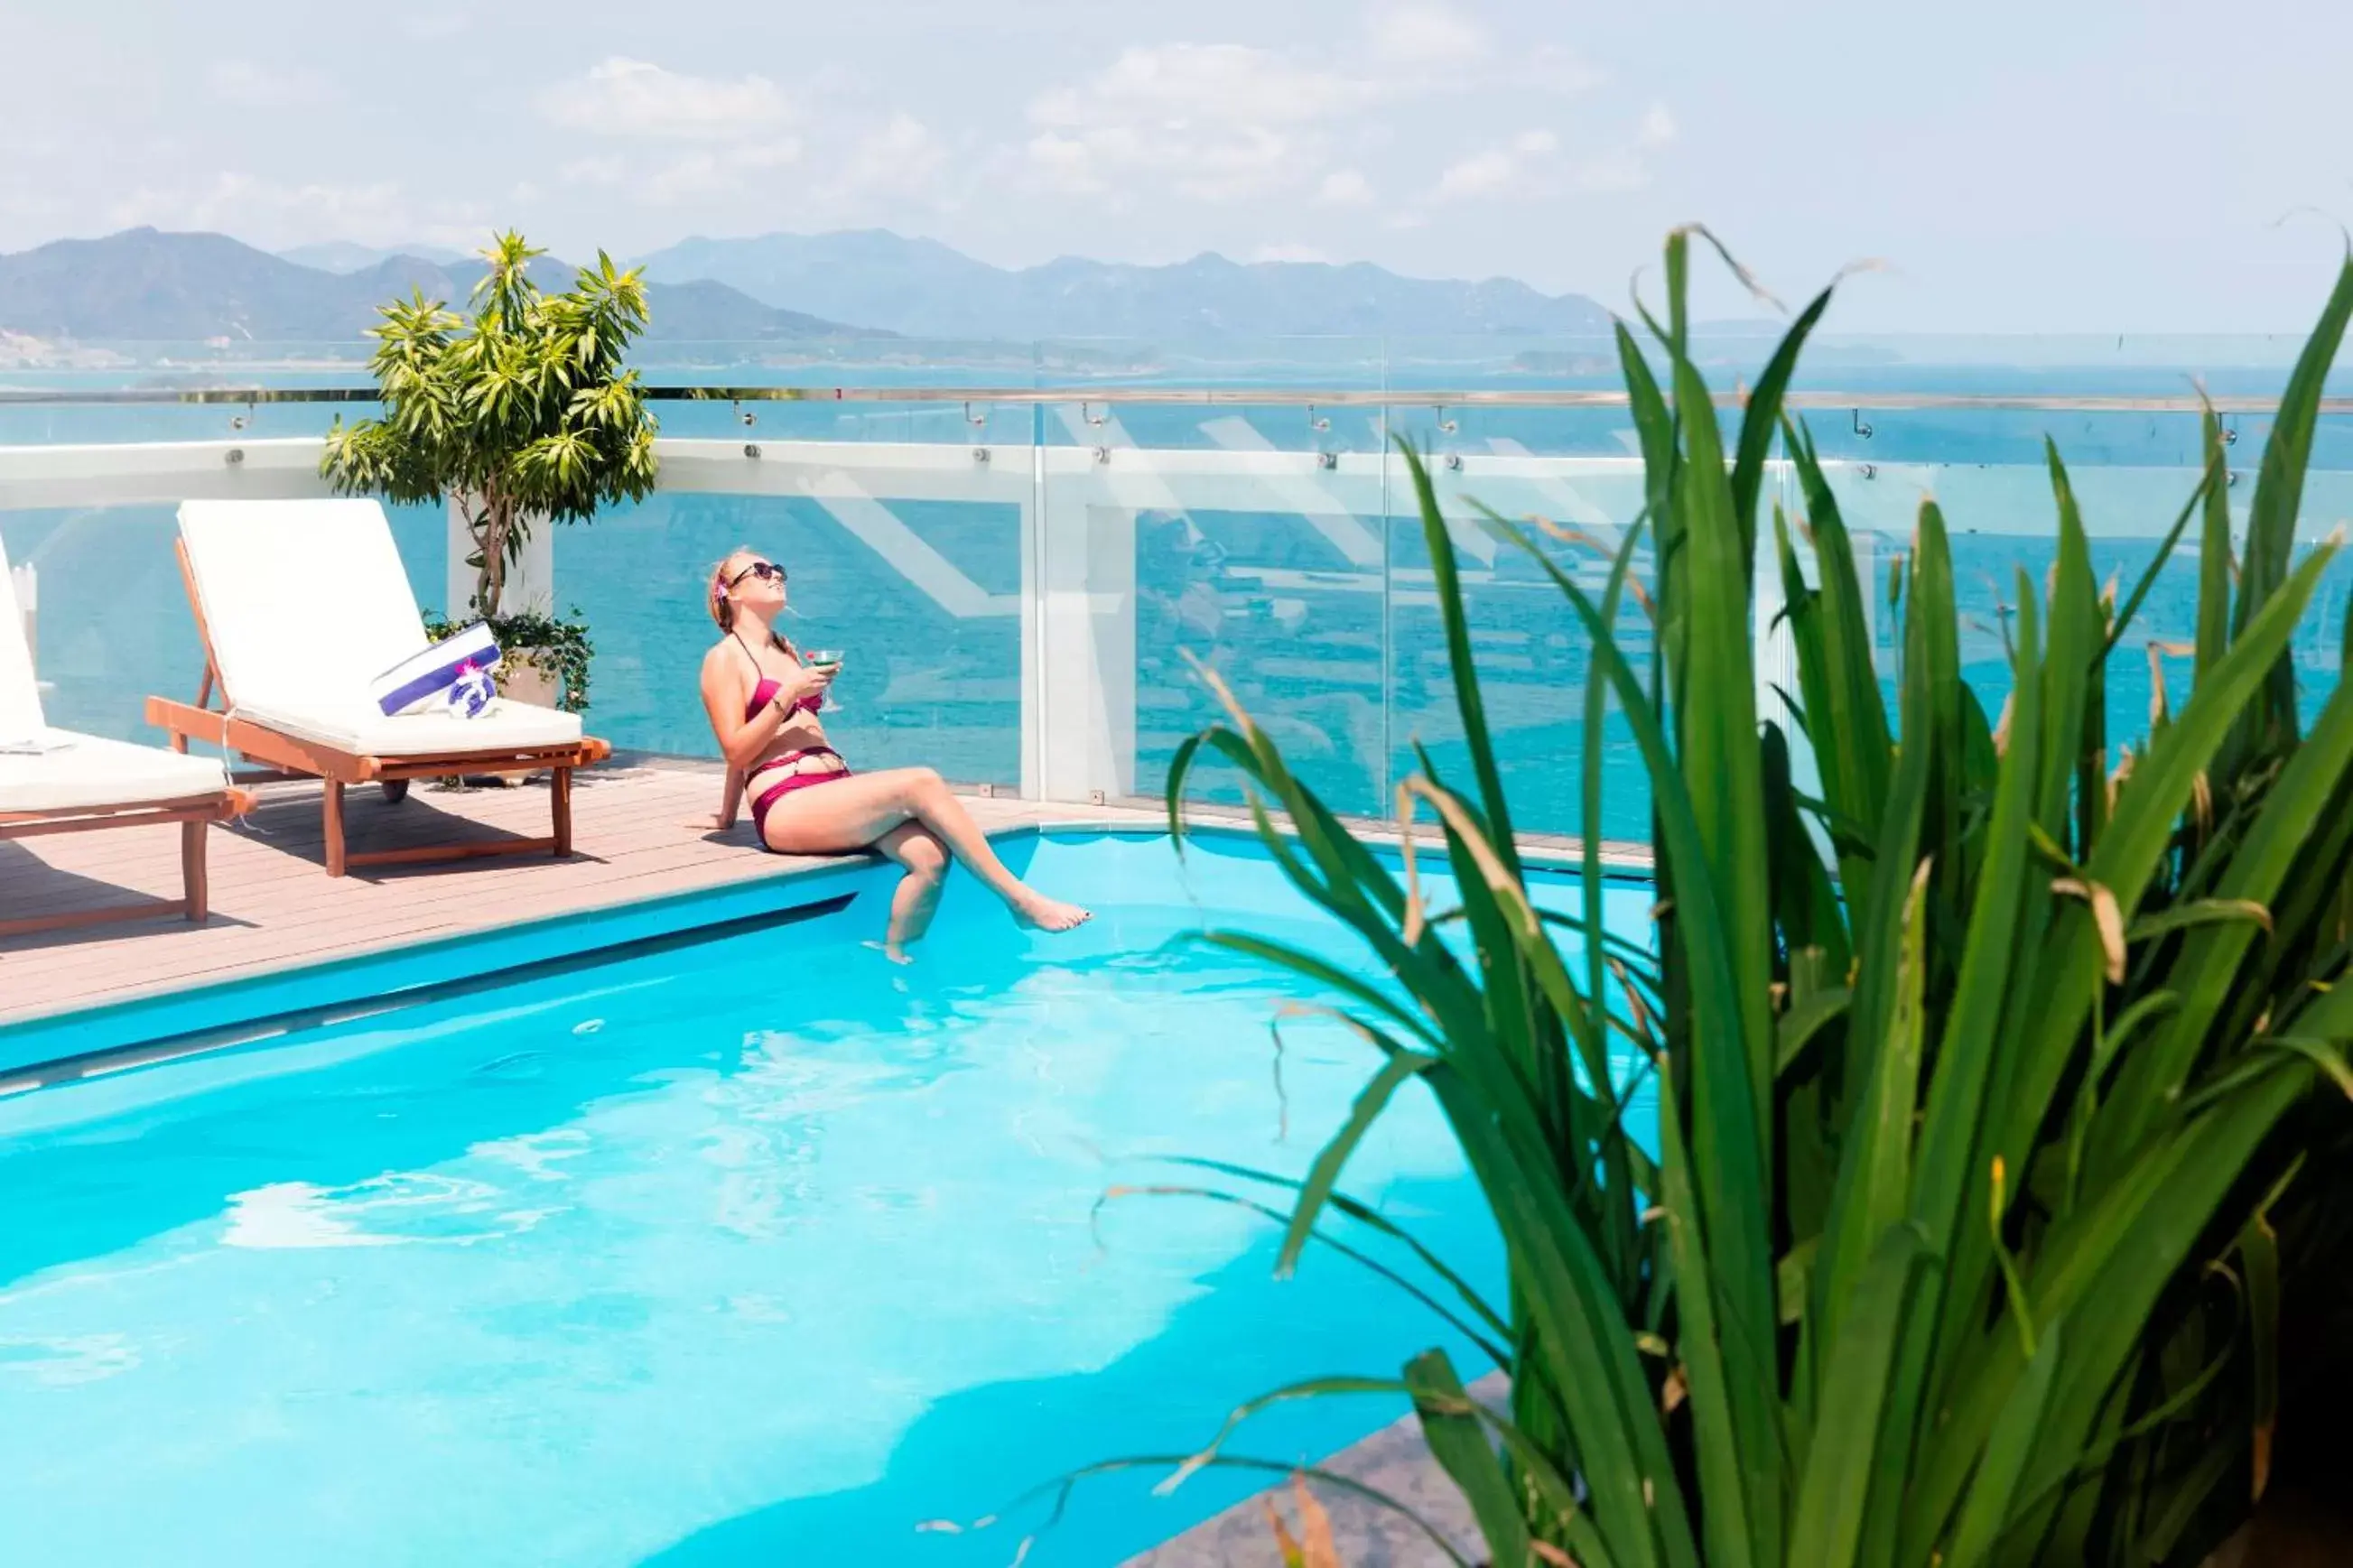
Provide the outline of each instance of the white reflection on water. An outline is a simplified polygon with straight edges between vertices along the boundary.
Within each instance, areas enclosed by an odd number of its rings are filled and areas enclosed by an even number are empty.
[[[340,1187],[323,1187],[302,1182],[277,1183],[230,1195],[223,1247],[261,1249],[290,1249],[393,1246],[420,1242],[467,1244],[516,1235],[530,1229],[558,1209],[504,1209],[505,1192],[488,1184],[430,1172],[396,1172]]]

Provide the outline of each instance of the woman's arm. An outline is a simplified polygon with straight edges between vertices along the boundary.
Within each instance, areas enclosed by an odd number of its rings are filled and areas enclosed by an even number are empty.
[[[772,737],[779,721],[771,710],[747,721],[742,716],[751,691],[739,662],[723,657],[720,648],[706,655],[699,682],[708,718],[726,761],[723,797],[713,819],[721,831],[732,827],[738,818],[746,764],[736,759],[746,749],[754,753]]]
[[[740,770],[731,763],[725,769],[723,798],[715,816],[716,826],[722,830],[731,828],[738,818],[744,779]]]

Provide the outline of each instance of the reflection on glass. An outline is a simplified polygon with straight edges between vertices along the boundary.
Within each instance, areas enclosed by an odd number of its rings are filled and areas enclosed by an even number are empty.
[[[174,549],[177,535],[174,505],[149,505],[0,510],[0,541],[13,567],[30,567],[37,576],[39,610],[34,659],[50,723],[109,738],[153,742],[161,737],[144,723],[144,698],[153,694],[193,701],[205,665]],[[447,529],[440,508],[386,507],[395,540],[418,603],[437,606],[444,596]]]
[[[839,690],[848,711],[828,728],[832,742],[860,770],[925,764],[959,782],[1017,785],[1020,776],[1020,521],[1017,508],[999,504],[783,497],[660,492],[641,505],[611,509],[592,524],[565,531],[558,542],[558,603],[581,611],[596,643],[589,728],[622,747],[702,757],[716,752],[696,690],[702,656],[717,634],[701,605],[712,564],[743,544],[789,568],[790,603],[780,627],[801,646],[820,645],[844,656]]]

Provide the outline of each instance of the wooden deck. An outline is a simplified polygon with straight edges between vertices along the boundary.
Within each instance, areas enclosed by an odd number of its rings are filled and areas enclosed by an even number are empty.
[[[765,878],[827,862],[760,853],[746,816],[723,834],[712,826],[723,780],[716,767],[669,761],[607,763],[575,776],[575,856],[373,868],[333,879],[325,875],[319,784],[314,781],[262,784],[252,816],[210,832],[212,917],[204,927],[164,917],[0,941],[0,1024],[596,907]],[[175,828],[139,828],[0,843],[0,918],[121,902],[127,894],[169,899],[178,890],[179,837]],[[543,835],[548,807],[543,780],[515,788],[417,785],[401,805],[387,805],[375,787],[353,788],[347,798],[347,830],[353,848],[390,848],[438,840]],[[968,807],[992,831],[1042,821],[1136,816],[1131,812],[975,797]]]

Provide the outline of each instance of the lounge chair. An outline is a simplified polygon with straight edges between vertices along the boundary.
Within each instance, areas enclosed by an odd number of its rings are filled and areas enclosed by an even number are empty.
[[[578,716],[501,697],[471,720],[438,711],[385,718],[368,695],[375,677],[427,645],[423,622],[385,518],[374,500],[187,501],[179,508],[179,560],[207,661],[194,705],[152,696],[145,704],[148,721],[167,731],[176,751],[197,739],[284,773],[322,779],[326,873],[339,878],[351,867],[533,852],[572,853],[571,774],[610,755],[607,742],[583,734]],[[396,803],[415,778],[543,772],[552,773],[552,833],[547,838],[479,840],[355,854],[345,848],[343,810],[345,787],[375,780]]]
[[[181,828],[183,898],[0,921],[0,936],[59,930],[120,920],[177,914],[200,924],[207,917],[206,830],[211,823],[250,808],[251,797],[233,787],[218,762],[56,729],[46,721],[5,550],[0,548],[0,840],[128,826],[177,824]]]

